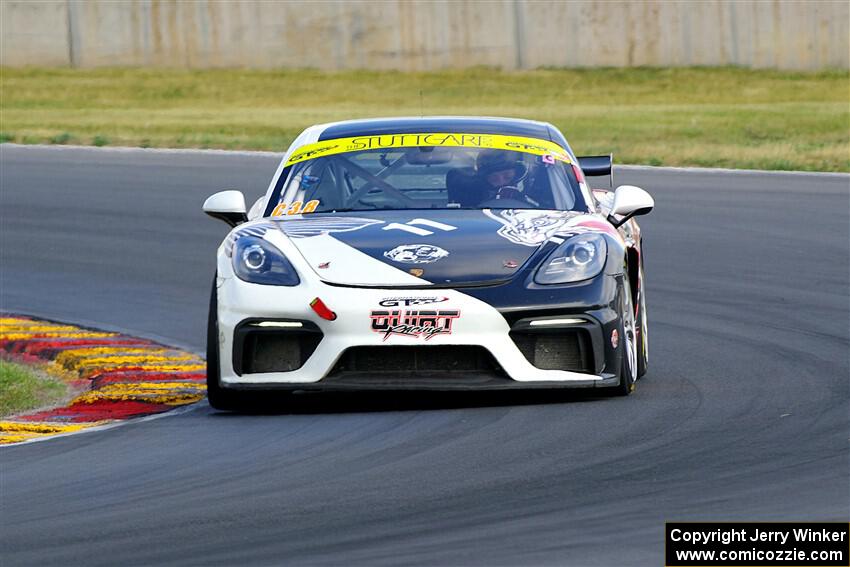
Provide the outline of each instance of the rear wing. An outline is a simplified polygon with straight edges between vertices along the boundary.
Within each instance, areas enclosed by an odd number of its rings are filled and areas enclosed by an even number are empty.
[[[594,156],[578,156],[579,165],[585,176],[590,177],[595,177],[610,176],[610,187],[614,187],[613,180],[613,154]]]

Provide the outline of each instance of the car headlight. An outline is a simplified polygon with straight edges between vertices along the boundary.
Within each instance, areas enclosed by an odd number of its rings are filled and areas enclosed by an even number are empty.
[[[547,259],[540,267],[535,275],[534,281],[539,284],[559,284],[576,282],[592,278],[599,274],[604,267],[607,254],[607,245],[603,235],[590,233],[573,236],[561,244]]]
[[[232,255],[233,270],[238,277],[247,282],[269,285],[288,286],[295,286],[299,284],[300,280],[294,268],[282,253],[270,243],[263,239],[251,236],[243,236],[236,241]]]

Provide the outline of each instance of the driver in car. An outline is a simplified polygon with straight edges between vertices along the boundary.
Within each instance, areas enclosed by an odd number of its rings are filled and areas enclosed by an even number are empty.
[[[484,190],[484,197],[483,201],[511,199],[527,202],[531,200],[516,186],[527,176],[528,170],[520,157],[513,152],[502,150],[484,150],[476,157],[476,175]]]

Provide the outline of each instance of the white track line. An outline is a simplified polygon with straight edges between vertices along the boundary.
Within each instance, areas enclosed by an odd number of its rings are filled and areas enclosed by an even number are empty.
[[[2,143],[0,149],[7,147],[52,150],[67,150],[101,152],[130,153],[138,152],[152,154],[221,155],[228,155],[248,157],[271,157],[282,158],[286,150],[282,148],[281,152],[210,149],[178,148],[146,148],[115,146],[97,147],[93,146]],[[625,165],[615,164],[615,169],[637,171],[666,171],[684,173],[715,173],[749,175],[783,175],[824,176],[850,179],[850,173],[801,171],[737,169],[721,168],[656,166],[642,165]]]
[[[18,442],[0,445],[0,451],[29,444],[51,440],[63,437],[67,437],[85,434],[91,432],[102,431],[127,425],[136,424],[172,416],[179,415],[200,409],[206,405],[206,398],[200,401],[160,413],[140,417],[121,420],[117,420],[101,425],[83,428],[79,430],[63,433],[46,435]]]

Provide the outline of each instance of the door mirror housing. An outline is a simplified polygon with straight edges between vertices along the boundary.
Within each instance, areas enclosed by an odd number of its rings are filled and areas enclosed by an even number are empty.
[[[239,190],[226,190],[214,194],[205,200],[202,208],[205,213],[214,218],[222,220],[232,227],[236,226],[247,221],[246,207],[244,196]]]
[[[607,219],[616,227],[620,226],[632,217],[649,213],[654,208],[654,199],[644,190],[638,187],[629,185],[621,185],[615,191],[612,206]],[[621,218],[616,218],[615,215],[621,215]]]

